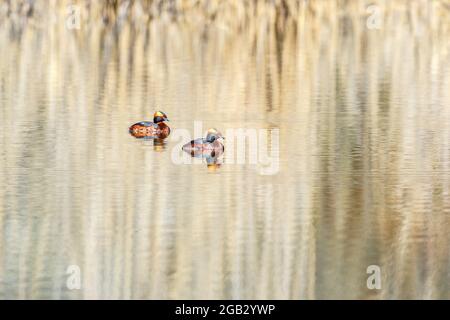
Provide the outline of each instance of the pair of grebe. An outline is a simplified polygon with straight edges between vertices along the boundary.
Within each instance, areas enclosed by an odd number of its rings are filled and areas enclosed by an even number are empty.
[[[182,149],[194,156],[215,157],[223,153],[224,149],[223,141],[224,137],[222,135],[217,129],[212,128],[207,131],[207,138],[198,138],[191,141],[183,146]],[[144,121],[133,124],[129,129],[130,134],[137,138],[145,138],[164,139],[168,137],[170,133],[170,127],[164,122],[169,120],[164,112],[158,110],[154,115],[153,122],[148,121]]]

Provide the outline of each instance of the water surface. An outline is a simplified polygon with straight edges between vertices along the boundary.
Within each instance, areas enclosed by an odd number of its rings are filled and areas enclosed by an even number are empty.
[[[17,29],[6,23],[0,28],[0,298],[98,299],[329,299],[449,298],[450,268],[450,67],[448,38],[441,29],[424,28],[420,33],[407,21],[387,23],[382,30],[368,30],[363,20],[323,13],[287,26],[284,31],[256,28],[237,33],[213,26],[202,32],[182,24],[156,22],[143,32],[125,25],[120,31],[95,29],[85,33],[54,27]],[[204,128],[216,127],[223,132],[231,128],[279,130],[279,170],[271,175],[262,175],[255,164],[224,164],[215,170],[205,164],[177,165],[171,156],[180,141],[169,138],[164,146],[154,146],[151,141],[136,140],[127,133],[131,123],[150,118],[157,108],[169,114],[171,128],[194,131],[194,121],[202,121]],[[369,290],[366,284],[368,265],[381,266],[382,290]],[[80,266],[82,286],[80,290],[68,290],[66,270],[71,265]]]

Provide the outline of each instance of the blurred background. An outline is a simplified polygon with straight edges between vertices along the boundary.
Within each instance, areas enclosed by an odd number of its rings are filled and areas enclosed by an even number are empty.
[[[450,299],[450,3],[444,0],[342,1],[265,0],[82,1],[0,1],[0,299]],[[151,120],[155,110],[162,110],[169,116],[171,128],[193,130],[194,121],[202,121],[204,129],[216,127],[223,132],[231,128],[279,130],[279,171],[273,175],[260,175],[254,164],[226,164],[210,168],[206,164],[176,165],[170,157],[179,141],[168,138],[162,146],[131,137],[127,127],[140,120]],[[381,267],[381,290],[371,290],[366,286],[368,265]],[[81,289],[71,291],[67,286],[68,266],[80,267]]]

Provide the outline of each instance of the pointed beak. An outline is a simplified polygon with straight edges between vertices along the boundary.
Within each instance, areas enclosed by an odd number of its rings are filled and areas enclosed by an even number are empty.
[[[166,117],[165,120],[167,121],[171,121]]]

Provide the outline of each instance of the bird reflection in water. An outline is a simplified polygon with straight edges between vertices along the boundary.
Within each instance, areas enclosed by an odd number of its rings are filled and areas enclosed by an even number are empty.
[[[155,135],[153,134],[149,135],[143,134],[135,134],[135,132],[130,132],[130,134],[137,139],[143,140],[144,144],[145,145],[154,147],[154,151],[161,152],[165,150],[167,145],[167,141],[165,140],[168,136],[168,134],[164,133],[159,134]]]
[[[158,138],[154,138],[152,139],[148,139],[150,140],[154,143],[153,144],[154,151],[161,152],[165,150],[166,148],[167,143],[166,140]]]
[[[213,155],[205,157],[207,165],[207,168],[209,172],[214,172],[222,166],[223,162],[223,157],[221,157],[221,155]],[[222,153],[223,155],[223,152]]]
[[[208,171],[210,172],[214,172],[220,168],[224,162],[223,163],[223,158],[222,156],[224,152],[221,150],[217,151],[213,150],[209,153],[202,152],[191,150],[183,150],[187,153],[191,155],[191,157],[204,160],[206,162]]]

